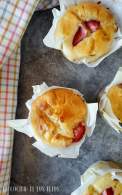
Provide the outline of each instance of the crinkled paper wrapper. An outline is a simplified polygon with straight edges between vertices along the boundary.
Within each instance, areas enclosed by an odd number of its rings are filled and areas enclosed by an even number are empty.
[[[109,98],[107,96],[108,91],[112,86],[122,83],[122,67],[120,67],[113,80],[101,93],[100,95],[99,110],[101,114],[113,129],[114,129],[119,133],[121,130],[122,132],[122,127],[121,123],[117,117],[115,115],[112,110],[111,104]]]
[[[81,141],[72,144],[72,145],[65,148],[61,148],[53,147],[49,145],[43,143],[40,139],[36,141],[33,145],[35,147],[41,151],[41,152],[47,154],[45,155],[52,156],[50,157],[56,156],[64,158],[75,158],[79,155],[79,151],[80,147],[84,141],[86,136],[91,136],[95,127],[97,112],[98,108],[98,104],[97,103],[93,103],[91,104],[87,104],[88,110],[88,115],[87,122],[86,133]],[[30,137],[35,137],[33,132],[33,128],[32,128],[30,123],[29,118],[27,119],[14,120],[8,121],[8,126],[12,127],[13,128],[19,132],[21,132],[29,136]],[[31,105],[34,100],[39,96],[51,89],[59,87],[58,86],[48,87],[45,82],[41,85],[39,85],[33,86],[33,94],[32,99],[28,100],[26,103],[26,105],[29,111],[31,110]],[[74,92],[82,96],[83,97],[81,93],[78,91],[74,89],[72,89]]]
[[[82,59],[82,60],[76,63],[80,64],[83,63],[87,65],[89,67],[96,67],[101,61],[114,52],[119,49],[122,45],[122,1],[120,0],[101,0],[101,3],[111,10],[116,19],[118,27],[118,31],[115,36],[111,49],[108,53],[103,56],[96,61],[91,62],[85,59]],[[60,6],[60,12],[59,10],[55,8],[52,10],[54,19],[53,18],[53,23],[51,28],[46,36],[43,41],[46,46],[52,48],[56,49],[61,50],[61,46],[63,41],[62,39],[57,38],[54,36],[57,24],[62,15],[64,15],[64,13],[70,5],[73,5],[82,2],[99,2],[96,0],[59,0]]]
[[[91,185],[100,177],[108,173],[110,173],[111,174],[113,179],[117,179],[118,180],[122,183],[122,170],[115,164],[111,162],[100,161],[94,164],[89,168],[88,169],[81,177],[81,186],[75,190],[75,191],[70,194],[73,195],[80,195],[85,192],[85,190],[89,187],[87,186]]]

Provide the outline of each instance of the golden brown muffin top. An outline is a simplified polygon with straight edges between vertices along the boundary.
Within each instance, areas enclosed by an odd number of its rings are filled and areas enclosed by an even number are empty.
[[[82,59],[86,59],[92,61],[96,60],[97,59],[105,54],[110,50],[111,46],[115,33],[117,30],[116,22],[114,17],[110,11],[106,8],[103,5],[91,2],[85,2],[87,3],[82,3],[75,5],[69,7],[65,13],[61,18],[58,23],[56,28],[55,35],[58,38],[63,39],[63,42],[61,48],[64,54],[69,60],[73,61],[77,61]]]
[[[33,101],[31,110],[30,114],[30,118],[32,126],[34,130],[35,135],[37,139],[42,139],[44,142],[53,146],[61,147],[65,147],[71,144],[80,140],[84,136],[85,132],[85,126],[87,115],[87,106],[83,98],[77,93],[70,89],[62,88],[57,88],[55,89],[51,89],[38,97]]]
[[[112,179],[112,177],[110,173],[108,173],[98,178],[97,179],[92,185],[88,186],[88,187],[84,193],[81,195],[121,195],[122,191],[122,183],[121,183],[116,179]]]
[[[122,122],[122,84],[117,84],[119,85],[115,85],[110,88],[107,94],[108,97],[110,101],[112,108],[113,112],[118,119]]]

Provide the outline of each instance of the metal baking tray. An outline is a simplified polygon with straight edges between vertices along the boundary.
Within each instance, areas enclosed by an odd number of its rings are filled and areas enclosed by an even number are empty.
[[[87,138],[85,142],[80,149],[80,156],[76,159],[69,159],[51,158],[43,154],[32,146],[34,140],[21,133],[15,132],[14,142],[13,157],[11,180],[11,186],[26,186],[26,190],[20,193],[17,189],[15,192],[10,192],[10,195],[17,195],[21,194],[26,195],[38,195],[36,194],[45,195],[68,195],[80,185],[80,175],[93,163],[99,160],[111,160],[119,162],[122,162],[122,135],[115,132],[98,114],[97,123],[92,137]],[[80,90],[88,102],[96,102],[99,93],[113,78],[118,69],[122,64],[122,48],[107,58],[96,68],[89,68],[83,64],[79,65],[73,64],[63,57],[62,52],[45,47],[43,43],[43,39],[52,24],[52,14],[50,9],[46,11],[39,11],[34,14],[23,38],[21,48],[21,63],[18,96],[18,102],[16,118],[27,118],[28,112],[25,106],[25,102],[32,96],[32,85],[40,84],[44,81],[49,85],[56,85],[70,87]]]

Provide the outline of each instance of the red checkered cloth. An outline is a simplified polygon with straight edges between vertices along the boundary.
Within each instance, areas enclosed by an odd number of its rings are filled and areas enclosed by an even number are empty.
[[[7,120],[15,118],[16,107],[17,103],[17,90],[19,74],[20,58],[20,44],[21,38],[36,7],[39,0],[1,0],[0,3],[0,65],[3,69],[0,69],[0,195],[7,195],[9,192],[9,186],[11,167],[12,148],[13,144],[13,131],[7,127]]]
[[[2,72],[1,70],[0,75],[0,195],[3,193],[1,192],[6,192],[5,195],[8,192],[11,168],[12,146],[13,148],[13,134],[14,136],[12,129],[8,128],[6,122],[7,119],[10,119],[15,117],[16,108],[17,100],[17,89],[19,72],[20,58],[20,49],[18,49],[13,55],[7,59],[5,64],[3,64]]]

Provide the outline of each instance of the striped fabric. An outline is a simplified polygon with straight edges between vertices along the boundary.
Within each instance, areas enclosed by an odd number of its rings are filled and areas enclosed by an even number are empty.
[[[17,88],[19,75],[20,57],[20,42],[23,34],[32,15],[38,3],[38,0],[0,0],[0,65],[2,68],[0,71],[0,195],[7,195],[9,190],[8,190],[10,178],[11,164],[12,151],[13,141],[13,131],[8,128],[6,122],[9,119],[14,119],[15,115],[17,100]]]
[[[41,0],[39,4],[38,5],[37,9],[45,9],[53,7],[59,4],[57,3],[60,1],[56,0]]]
[[[12,148],[13,144],[13,131],[8,128],[6,124],[6,120],[8,119],[15,118],[15,114],[17,101],[17,89],[19,72],[20,58],[20,48],[18,48],[15,53],[15,54],[8,58],[5,65],[4,63],[3,66],[1,73],[0,71],[0,192],[4,192],[8,191],[9,182],[10,178],[11,164]]]
[[[38,0],[1,0],[0,3],[0,61],[1,65],[5,63],[11,54],[16,50],[20,43],[21,38],[26,28],[32,14],[38,2]]]

